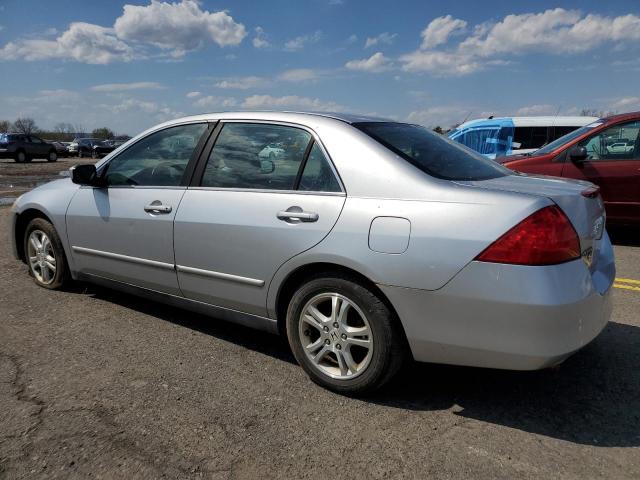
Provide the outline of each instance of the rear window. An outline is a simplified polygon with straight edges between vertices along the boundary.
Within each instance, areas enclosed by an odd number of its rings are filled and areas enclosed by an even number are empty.
[[[495,178],[510,175],[511,171],[461,144],[450,140],[445,136],[432,132],[425,128],[417,125],[389,122],[354,123],[354,126],[368,135],[427,174],[439,178],[449,180],[481,180]]]

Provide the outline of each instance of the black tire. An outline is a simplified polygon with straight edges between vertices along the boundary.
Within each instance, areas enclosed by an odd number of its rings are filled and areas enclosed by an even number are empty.
[[[48,155],[47,157],[47,161],[50,162],[56,162],[58,158],[57,152],[55,150],[51,150]]]
[[[91,158],[96,159],[98,158],[98,155],[96,151],[94,150],[92,150],[91,154]]]
[[[29,268],[29,273],[33,278],[36,284],[44,288],[57,290],[66,287],[71,281],[71,279],[65,254],[60,238],[52,224],[46,220],[41,218],[34,218],[27,226],[23,241],[23,245],[27,264]],[[39,231],[46,234],[51,243],[56,269],[51,281],[47,283],[40,280],[29,259],[29,238],[33,231]]]
[[[407,357],[408,350],[404,333],[396,316],[375,292],[351,276],[335,273],[312,277],[296,291],[291,299],[287,313],[286,326],[288,340],[295,358],[312,380],[319,385],[335,392],[343,394],[361,394],[377,390],[387,383],[398,371]],[[369,324],[372,335],[373,348],[369,362],[360,373],[353,378],[336,379],[321,371],[311,360],[304,351],[299,332],[299,326],[302,321],[302,311],[310,300],[323,293],[336,293],[346,298],[364,313]]]
[[[17,150],[14,159],[16,163],[23,163],[28,161],[27,158],[28,158],[26,154],[27,153],[22,150]]]
[[[78,158],[83,158],[83,153],[81,149],[79,149],[78,152]]]

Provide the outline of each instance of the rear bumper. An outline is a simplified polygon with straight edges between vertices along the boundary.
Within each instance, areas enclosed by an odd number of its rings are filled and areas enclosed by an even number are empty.
[[[468,265],[440,290],[430,291],[384,286],[380,287],[394,305],[404,327],[413,356],[419,361],[516,370],[535,370],[559,363],[594,339],[608,323],[612,309],[611,287],[615,277],[615,267],[611,245],[606,234],[599,246],[597,269],[591,273],[582,260],[546,267],[533,267],[472,262]]]

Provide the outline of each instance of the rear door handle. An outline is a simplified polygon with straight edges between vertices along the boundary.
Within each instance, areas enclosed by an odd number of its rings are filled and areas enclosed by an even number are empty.
[[[315,222],[319,219],[319,215],[314,212],[308,212],[304,211],[299,207],[294,206],[287,209],[288,210],[277,212],[277,218],[281,220],[285,221],[289,223],[306,222]]]
[[[164,214],[172,212],[172,207],[169,205],[164,205],[158,200],[152,202],[144,207],[145,212],[158,214],[160,213]]]

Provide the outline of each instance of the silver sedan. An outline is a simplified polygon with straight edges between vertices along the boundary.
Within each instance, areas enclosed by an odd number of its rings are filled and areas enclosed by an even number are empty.
[[[53,181],[19,197],[12,209],[14,255],[25,263],[38,286],[60,289],[73,280],[93,282],[210,315],[213,319],[230,321],[285,335],[297,360],[313,381],[336,392],[357,393],[378,388],[391,379],[405,360],[521,370],[539,369],[557,364],[595,338],[605,326],[611,313],[611,288],[615,274],[612,248],[604,227],[605,213],[597,188],[588,183],[520,175],[419,126],[357,116],[303,113],[240,113],[206,114],[164,123],[137,136],[94,165],[75,166],[70,178]],[[278,145],[279,155],[260,155],[270,145]]]

